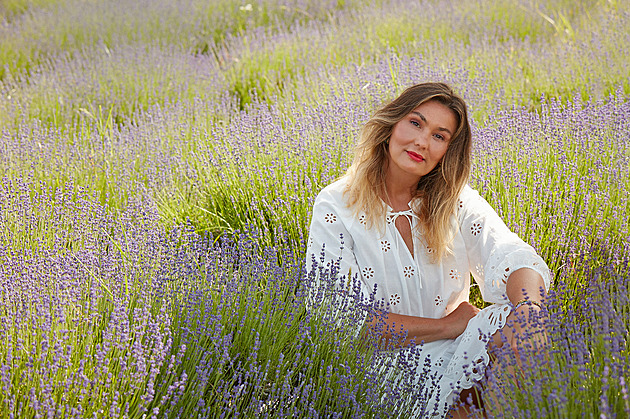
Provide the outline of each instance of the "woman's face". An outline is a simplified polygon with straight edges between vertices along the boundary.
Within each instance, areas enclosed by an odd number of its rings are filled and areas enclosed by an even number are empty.
[[[421,177],[426,175],[441,161],[447,150],[449,143],[457,128],[457,120],[453,111],[438,101],[430,100],[420,105],[396,124],[393,128],[389,143],[389,151],[387,176],[393,176],[395,180],[417,182]]]

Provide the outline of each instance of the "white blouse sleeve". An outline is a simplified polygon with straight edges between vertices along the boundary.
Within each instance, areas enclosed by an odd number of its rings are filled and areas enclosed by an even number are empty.
[[[306,261],[307,273],[314,274],[317,281],[323,273],[336,275],[336,288],[340,290],[361,292],[364,298],[369,295],[368,287],[362,279],[354,252],[354,241],[348,230],[346,224],[349,220],[349,211],[338,195],[338,191],[330,191],[324,188],[317,197],[314,204],[306,255]],[[361,289],[357,289],[357,282]]]
[[[530,245],[526,243],[510,230],[490,205],[474,190],[467,185],[464,189],[460,197],[458,212],[459,225],[466,247],[469,267],[485,301],[492,303],[504,303],[508,301],[506,294],[506,285],[507,279],[512,272],[525,267],[533,269],[541,275],[547,290],[550,286],[550,272],[545,262]]]

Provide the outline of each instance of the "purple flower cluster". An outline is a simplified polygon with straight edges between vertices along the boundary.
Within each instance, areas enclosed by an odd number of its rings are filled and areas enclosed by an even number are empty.
[[[540,335],[531,334],[520,340],[518,356],[506,347],[496,353],[497,363],[503,370],[510,369],[517,371],[516,379],[507,379],[495,369],[488,378],[489,386],[503,396],[498,403],[486,403],[487,410],[494,417],[577,417],[596,416],[609,418],[616,417],[628,417],[630,413],[627,382],[630,378],[630,359],[628,333],[630,329],[630,264],[626,261],[621,266],[609,264],[597,269],[587,268],[583,276],[591,280],[577,289],[568,286],[566,278],[560,278],[559,283],[549,294],[543,316],[536,319],[547,330],[546,344],[532,344],[540,341]]]
[[[487,125],[475,127],[473,184],[497,210],[510,227],[539,251],[555,272],[565,269],[575,271],[580,258],[587,257],[594,261],[619,263],[630,255],[630,227],[627,215],[630,211],[629,189],[630,185],[630,160],[628,156],[630,141],[630,103],[620,96],[611,96],[607,101],[583,102],[576,97],[573,102],[561,103],[555,100],[544,101],[540,112],[531,112],[521,109],[499,112]]]
[[[61,192],[33,193],[33,185],[25,181],[5,181],[0,198],[3,225],[11,224],[0,247],[0,387],[0,405],[8,417],[36,416],[94,417],[180,417],[184,416],[223,417],[241,414],[268,417],[388,417],[395,411],[404,411],[418,383],[385,377],[402,362],[377,367],[373,338],[356,336],[353,331],[366,315],[354,296],[331,312],[325,286],[314,300],[307,284],[298,250],[263,248],[254,228],[219,240],[198,235],[186,225],[166,230],[158,224],[155,209],[137,202],[115,216],[84,191],[68,186]]]

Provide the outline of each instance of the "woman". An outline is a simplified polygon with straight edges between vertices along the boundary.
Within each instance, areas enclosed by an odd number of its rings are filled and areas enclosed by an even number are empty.
[[[315,262],[335,265],[340,278],[358,277],[363,295],[368,296],[376,288],[376,298],[389,305],[385,330],[402,327],[407,333],[406,344],[424,342],[422,352],[430,357],[432,370],[440,377],[439,390],[433,393],[437,416],[465,414],[465,407],[457,407],[458,402],[474,384],[482,379],[490,361],[488,352],[491,348],[482,337],[494,337],[490,345],[501,346],[500,334],[503,330],[514,348],[517,335],[534,326],[524,323],[505,324],[519,314],[540,309],[543,297],[551,282],[547,266],[531,247],[510,231],[489,204],[467,185],[471,162],[471,134],[465,102],[444,83],[423,83],[408,88],[397,98],[379,110],[364,126],[353,163],[344,176],[321,191],[314,204],[307,254],[309,270]],[[479,287],[484,300],[494,304],[481,311],[468,302],[471,272]],[[386,331],[383,338],[391,337]]]

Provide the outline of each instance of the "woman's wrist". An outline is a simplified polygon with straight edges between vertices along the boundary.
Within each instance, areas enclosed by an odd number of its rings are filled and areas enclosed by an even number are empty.
[[[443,336],[440,338],[447,339],[454,339],[458,337],[460,333],[454,321],[452,316],[447,316],[440,319],[440,320],[443,325],[441,329]]]

